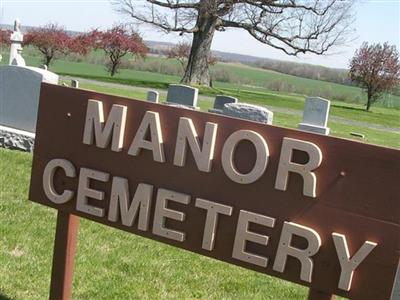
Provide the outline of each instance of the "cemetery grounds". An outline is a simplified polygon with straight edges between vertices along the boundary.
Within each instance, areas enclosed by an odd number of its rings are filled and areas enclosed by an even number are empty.
[[[81,219],[73,285],[73,299],[239,299],[306,299],[308,288],[204,257]],[[56,211],[27,201],[32,154],[0,149],[0,299],[47,299],[49,286],[54,235],[55,231]],[[372,107],[372,112],[365,112],[362,104],[332,101],[330,120],[331,135],[400,149],[400,109],[377,106]],[[124,69],[114,78],[107,77],[104,66],[59,60],[50,69],[63,76],[62,80],[69,83],[71,78],[78,78],[81,88],[90,89],[106,93],[145,100],[147,89],[160,90],[161,100],[165,100],[167,85],[179,81],[178,77]],[[274,125],[295,128],[301,121],[305,95],[281,94],[257,87],[216,82],[214,88],[200,88],[199,105],[203,112],[212,107],[212,100],[218,93],[238,97],[239,101],[268,106],[274,113]],[[232,66],[247,76],[255,76],[262,81],[262,71],[269,77],[274,72],[252,70],[248,67]],[[322,85],[327,83],[298,78],[299,84]],[[37,57],[26,57],[30,65],[38,65]],[[342,89],[357,93],[348,87],[332,84],[334,89]],[[365,140],[351,136],[351,131],[365,135]]]

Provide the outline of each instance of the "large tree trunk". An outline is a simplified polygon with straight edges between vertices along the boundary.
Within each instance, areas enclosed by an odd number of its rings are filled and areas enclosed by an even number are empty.
[[[368,112],[372,104],[372,93],[368,88],[367,95],[367,102],[366,109]]]
[[[51,56],[46,56],[45,61],[44,59],[44,63],[48,68],[50,65],[51,61],[53,57]]]
[[[116,73],[117,68],[117,64],[116,63],[112,63],[110,70],[110,74],[112,78]]]
[[[207,12],[202,12],[200,9],[197,21],[197,26],[199,30],[193,34],[193,38],[191,50],[185,72],[181,82],[187,84],[203,85],[210,86],[210,77],[208,61],[210,53],[211,45],[217,25],[217,19],[213,17]]]

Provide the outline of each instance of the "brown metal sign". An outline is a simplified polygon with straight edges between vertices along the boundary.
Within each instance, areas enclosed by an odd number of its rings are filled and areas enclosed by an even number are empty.
[[[399,258],[400,243],[400,191],[398,185],[400,165],[400,151],[341,139],[302,132],[258,123],[70,88],[42,84],[30,192],[31,200],[81,217],[233,264],[311,287],[316,290],[356,299],[390,299]]]

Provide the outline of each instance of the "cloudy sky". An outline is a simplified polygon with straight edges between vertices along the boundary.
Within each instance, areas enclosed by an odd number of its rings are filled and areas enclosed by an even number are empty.
[[[356,30],[353,42],[345,47],[337,48],[327,56],[305,55],[296,58],[287,56],[279,51],[257,42],[246,33],[238,30],[231,30],[221,33],[217,33],[213,42],[212,49],[217,50],[251,55],[270,58],[317,64],[339,68],[346,68],[349,60],[357,48],[365,41],[374,43],[379,42],[388,42],[400,48],[400,0],[360,0],[355,7],[356,19],[354,26]],[[52,22],[65,26],[68,30],[79,31],[89,30],[93,28],[101,28],[105,29],[124,20],[122,16],[116,13],[108,0],[101,0],[97,1],[85,0],[0,0],[0,24],[12,24],[15,18],[19,18],[24,25],[39,26]],[[176,42],[180,38],[175,35],[167,35],[156,30],[141,27],[140,30],[146,40]]]

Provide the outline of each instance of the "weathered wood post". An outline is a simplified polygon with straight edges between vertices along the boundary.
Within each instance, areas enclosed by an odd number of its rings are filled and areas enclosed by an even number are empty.
[[[73,275],[74,261],[76,249],[79,224],[79,217],[60,211],[58,211],[54,247],[51,280],[49,299],[53,300],[71,300]]]

